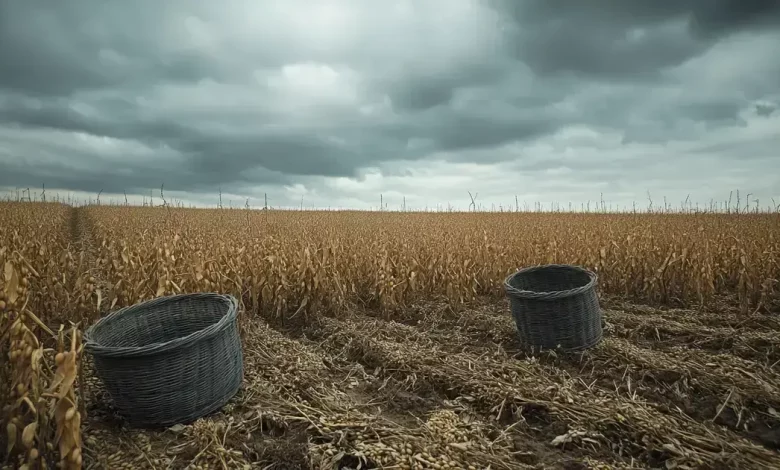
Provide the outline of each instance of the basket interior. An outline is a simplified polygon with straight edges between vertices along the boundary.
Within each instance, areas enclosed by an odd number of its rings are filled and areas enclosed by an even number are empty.
[[[540,293],[547,293],[564,291],[584,286],[588,284],[591,280],[590,276],[584,271],[577,269],[562,267],[542,267],[512,276],[509,281],[510,285],[519,290]]]
[[[109,347],[141,347],[158,343],[163,343],[192,334],[218,322],[228,311],[230,307],[228,303],[219,299],[190,298],[186,297],[178,300],[151,305],[140,304],[114,317],[109,321],[102,323],[95,328],[91,336],[93,341],[102,346]]]

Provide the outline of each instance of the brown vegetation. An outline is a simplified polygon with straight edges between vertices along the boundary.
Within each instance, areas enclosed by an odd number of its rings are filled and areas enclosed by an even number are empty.
[[[780,466],[780,348],[776,315],[780,310],[780,217],[776,214],[651,214],[295,212],[90,206],[77,209],[58,204],[0,203],[0,335],[0,353],[11,360],[0,366],[0,399],[6,431],[0,442],[8,465],[62,462],[66,469],[94,465],[98,468],[336,468],[340,465],[397,468],[584,468],[646,468],[770,468]],[[88,357],[81,359],[80,330],[107,311],[161,295],[198,291],[231,293],[242,301],[242,329],[247,371],[245,387],[221,413],[162,433],[126,429],[91,372]],[[606,324],[605,340],[596,348],[577,356],[552,352],[536,359],[522,356],[503,295],[502,281],[514,268],[541,263],[574,263],[598,271]]]

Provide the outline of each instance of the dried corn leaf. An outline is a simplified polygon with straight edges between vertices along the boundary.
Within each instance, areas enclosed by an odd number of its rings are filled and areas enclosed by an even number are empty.
[[[9,302],[13,303],[17,300],[18,296],[17,289],[19,285],[19,277],[17,271],[11,261],[6,261],[4,268],[5,292]]]

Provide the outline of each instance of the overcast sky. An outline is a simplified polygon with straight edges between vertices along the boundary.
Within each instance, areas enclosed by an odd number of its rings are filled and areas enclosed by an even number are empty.
[[[541,203],[597,201],[602,193],[608,204],[646,204],[648,190],[659,204],[665,195],[676,206],[688,196],[704,204],[738,189],[767,205],[780,199],[780,4],[774,0],[481,0],[308,0],[0,1],[0,187],[46,187],[48,193],[150,194],[164,184],[168,197],[213,206],[221,187],[225,203],[261,205],[265,192],[274,206],[279,206],[376,208],[382,195],[389,208],[434,206],[468,207],[470,190],[484,207]]]

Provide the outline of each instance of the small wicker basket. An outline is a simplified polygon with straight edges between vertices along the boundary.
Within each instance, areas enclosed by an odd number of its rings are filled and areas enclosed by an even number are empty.
[[[599,343],[602,337],[602,327],[601,312],[595,288],[597,281],[596,274],[581,267],[569,265],[550,264],[521,269],[507,277],[504,284],[505,290],[510,300],[511,310],[522,341],[527,346],[535,350],[560,348],[564,350],[580,350],[592,347]]]
[[[142,427],[162,427],[179,423],[186,424],[221,408],[239,389],[243,380],[243,358],[237,323],[237,300],[231,296],[203,293],[162,297],[120,309],[102,318],[85,332],[85,350],[93,357],[96,374],[102,381],[115,406],[131,425]]]

